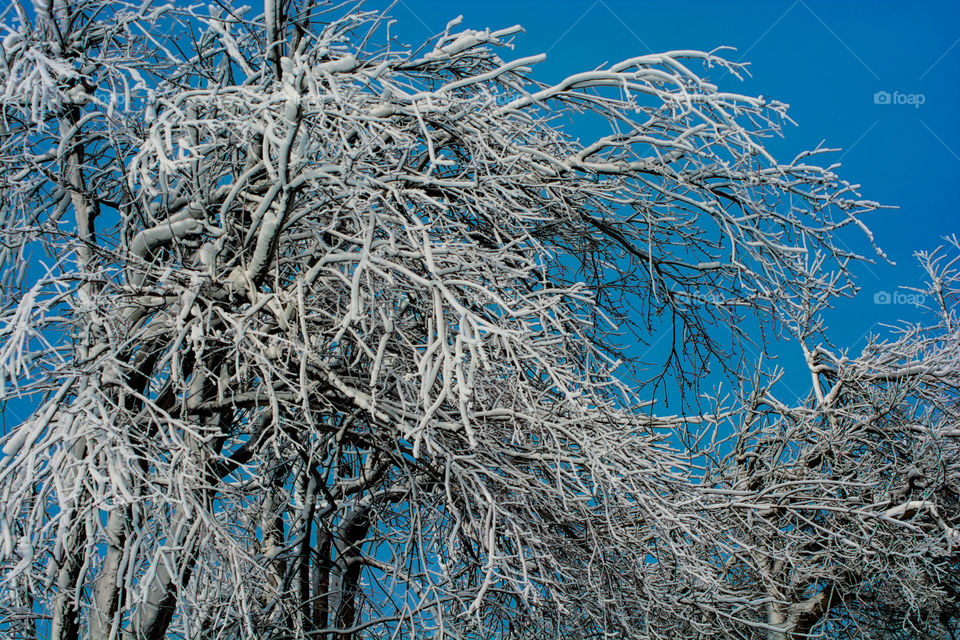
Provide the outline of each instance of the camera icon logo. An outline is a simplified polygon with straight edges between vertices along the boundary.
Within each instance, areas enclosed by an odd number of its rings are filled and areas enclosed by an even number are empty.
[[[873,97],[874,103],[877,104],[891,104],[891,95],[889,92],[881,90],[876,92]]]
[[[874,304],[881,304],[885,305],[891,303],[891,293],[884,291],[879,291],[874,294]]]

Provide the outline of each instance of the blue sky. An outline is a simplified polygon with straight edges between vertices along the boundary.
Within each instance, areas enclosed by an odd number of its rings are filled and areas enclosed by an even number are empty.
[[[527,31],[516,39],[515,57],[546,51],[548,59],[534,68],[534,77],[547,81],[637,55],[673,49],[713,49],[722,45],[736,47],[726,57],[750,63],[751,77],[742,82],[731,76],[711,78],[723,89],[778,99],[791,105],[789,113],[798,125],[785,128],[785,139],[770,142],[774,155],[784,160],[819,143],[842,150],[820,161],[840,162],[839,175],[860,187],[863,197],[899,208],[879,211],[865,218],[879,245],[896,265],[879,262],[858,267],[861,294],[854,300],[840,300],[828,317],[830,335],[836,347],[859,353],[871,333],[885,334],[885,324],[920,318],[917,308],[908,304],[875,304],[875,294],[921,285],[923,277],[912,252],[942,244],[942,236],[960,232],[960,215],[955,191],[960,178],[960,2],[892,2],[791,0],[723,2],[688,0],[665,2],[614,0],[451,1],[399,0],[390,12],[399,21],[392,31],[409,44],[442,30],[447,21],[462,13],[462,28],[499,28],[520,23]],[[795,346],[780,363],[788,368],[786,380],[796,380],[798,395],[805,395],[807,375]],[[852,249],[867,255],[874,255],[859,234],[844,235]],[[371,2],[364,6],[384,9],[389,3]]]
[[[838,174],[861,187],[862,196],[899,209],[876,212],[865,219],[880,246],[897,265],[878,264],[861,267],[859,299],[839,304],[832,323],[838,343],[860,347],[866,332],[881,330],[878,324],[917,316],[909,305],[874,305],[874,293],[920,284],[921,274],[912,255],[915,250],[934,248],[945,234],[960,233],[960,214],[955,191],[960,179],[960,2],[837,2],[809,0],[717,2],[690,0],[667,2],[612,0],[453,1],[399,0],[390,12],[399,20],[394,31],[409,43],[441,30],[448,20],[462,13],[462,28],[481,28],[522,24],[527,32],[517,38],[516,57],[546,51],[548,60],[535,67],[534,76],[548,81],[604,63],[650,52],[690,48],[710,50],[723,44],[737,48],[726,57],[750,63],[752,77],[742,82],[731,76],[715,78],[723,89],[774,98],[788,103],[797,127],[787,126],[785,139],[771,142],[776,156],[786,159],[821,142],[842,151],[826,158],[843,163]],[[852,233],[851,248],[869,251]],[[386,3],[367,3],[368,7],[386,7]]]

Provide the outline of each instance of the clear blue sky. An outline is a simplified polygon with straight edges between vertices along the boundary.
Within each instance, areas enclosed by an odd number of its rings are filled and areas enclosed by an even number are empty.
[[[409,43],[441,30],[448,20],[462,13],[462,28],[498,28],[521,23],[527,32],[517,38],[516,57],[546,51],[548,60],[536,66],[534,75],[546,81],[643,53],[688,48],[709,50],[724,44],[737,48],[726,56],[749,63],[753,77],[741,82],[731,76],[717,79],[722,88],[786,101],[798,126],[786,128],[786,139],[772,143],[774,151],[784,160],[821,142],[843,150],[829,157],[841,162],[840,176],[860,185],[863,196],[900,209],[874,213],[866,219],[880,245],[897,265],[869,265],[861,270],[862,300],[838,307],[837,336],[852,344],[877,323],[914,315],[896,305],[873,305],[875,292],[920,284],[912,251],[936,247],[941,236],[960,232],[960,208],[957,203],[960,164],[960,2],[931,2],[776,0],[723,1],[687,0],[664,2],[617,0],[505,0],[463,1],[399,0],[391,12],[399,21],[394,31]],[[899,100],[922,95],[920,106],[893,103],[895,91]],[[876,104],[875,93],[888,91],[892,103]],[[371,2],[366,7],[386,7],[389,3]]]
[[[742,83],[733,77],[715,78],[723,89],[778,99],[790,105],[790,114],[798,126],[787,126],[785,139],[771,142],[775,155],[785,160],[820,143],[843,150],[828,158],[843,163],[838,174],[861,187],[863,197],[900,208],[876,212],[865,219],[877,242],[897,266],[881,263],[859,267],[860,296],[853,301],[840,301],[828,319],[834,344],[858,354],[870,333],[885,333],[883,324],[919,317],[916,308],[903,304],[874,304],[875,293],[921,285],[922,274],[911,254],[941,244],[941,236],[960,232],[957,192],[960,176],[960,2],[919,2],[910,4],[890,1],[745,0],[740,2],[697,0],[662,2],[627,0],[504,0],[464,1],[398,0],[391,12],[399,21],[393,31],[409,44],[442,30],[448,20],[462,13],[462,28],[499,28],[520,23],[527,31],[516,39],[515,57],[546,51],[548,60],[534,68],[534,76],[546,81],[640,54],[675,49],[711,49],[725,44],[737,48],[726,56],[749,63],[752,76]],[[798,349],[781,362],[789,368],[787,379],[799,381],[796,391],[805,396],[804,370]],[[858,235],[849,234],[851,248],[872,255]],[[368,2],[365,7],[386,8],[388,2]]]

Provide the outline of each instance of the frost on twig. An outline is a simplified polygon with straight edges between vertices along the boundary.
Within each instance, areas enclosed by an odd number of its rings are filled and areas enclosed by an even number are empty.
[[[677,51],[634,58],[546,85],[530,77],[541,56],[510,60],[500,57],[520,28],[456,31],[457,21],[414,52],[395,45],[384,14],[309,2],[266,2],[266,18],[237,7],[82,0],[7,14],[0,72],[0,279],[0,387],[4,398],[33,393],[37,409],[4,439],[0,484],[0,629],[17,637],[161,638],[802,637],[813,630],[924,628],[956,624],[949,603],[956,580],[956,278],[943,253],[926,256],[938,305],[936,322],[849,358],[821,347],[820,311],[838,296],[852,294],[856,256],[837,242],[836,232],[876,207],[818,161],[822,148],[781,163],[762,144],[786,122],[785,105],[720,90],[706,74],[742,68],[715,52]],[[812,395],[796,407],[775,398],[775,373],[745,365],[744,348],[789,335],[808,359]],[[700,411],[658,416],[657,390],[670,383],[695,396],[708,369],[737,382],[737,394],[703,394]],[[622,343],[626,334],[654,343],[664,328],[672,338],[648,380]],[[558,115],[600,115],[610,134],[582,143],[555,125]]]

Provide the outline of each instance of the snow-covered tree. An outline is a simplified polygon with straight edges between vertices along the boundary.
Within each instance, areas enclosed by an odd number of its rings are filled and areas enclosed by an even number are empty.
[[[265,0],[265,15],[253,18],[244,7],[98,0],[37,0],[6,11],[0,64],[0,398],[31,397],[33,413],[4,437],[0,470],[0,630],[10,638],[94,639],[359,638],[751,638],[943,636],[956,631],[960,525],[958,248],[924,255],[934,320],[853,356],[831,347],[821,323],[830,301],[855,292],[851,272],[863,258],[843,248],[836,235],[876,207],[816,160],[822,147],[779,163],[763,144],[787,119],[783,103],[729,93],[707,81],[711,73],[744,71],[715,52],[681,51],[637,57],[543,85],[529,75],[543,57],[501,58],[519,28],[461,31],[457,20],[416,50],[395,43],[385,14],[306,0]],[[809,399],[778,398],[778,370],[748,355],[802,348],[811,374]],[[609,135],[582,143],[558,118],[608,123]],[[654,364],[637,361],[634,343],[653,344]],[[682,411],[669,415],[661,399],[667,387]]]

